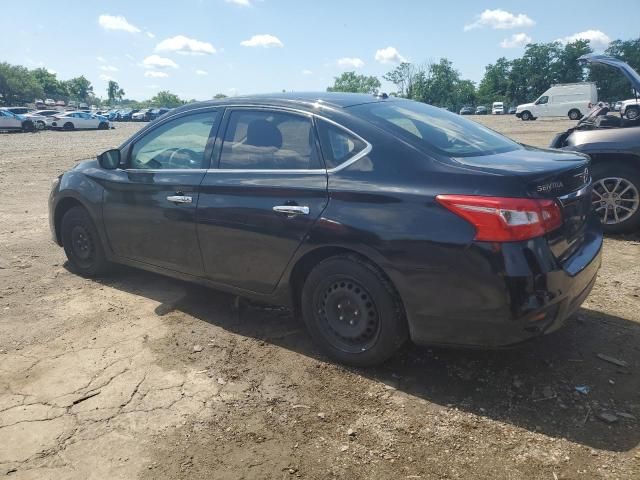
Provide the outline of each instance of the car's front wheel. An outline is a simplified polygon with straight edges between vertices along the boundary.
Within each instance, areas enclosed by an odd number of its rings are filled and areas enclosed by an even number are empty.
[[[107,122],[101,122],[98,127],[98,129],[103,130],[105,130],[109,128],[109,126]]]
[[[343,255],[328,258],[319,263],[308,276],[302,289],[301,302],[303,318],[312,337],[329,356],[342,363],[361,367],[377,365],[389,359],[408,339],[408,330],[402,304],[393,286],[377,268],[359,257],[352,255]]]
[[[524,121],[528,121],[532,119],[533,118],[532,114],[528,111],[523,111],[521,115],[521,119]]]
[[[570,120],[577,120],[581,118],[582,116],[581,112],[580,111],[576,109],[572,109],[572,110],[568,112],[568,116]]]
[[[109,270],[109,263],[106,258],[103,246],[96,228],[86,209],[80,206],[69,209],[63,216],[61,224],[61,233],[63,246],[72,270],[84,276],[97,276]]]
[[[593,168],[593,193],[592,200],[594,208],[602,223],[604,231],[608,233],[628,233],[640,228],[640,170],[618,162],[596,164]]]
[[[625,112],[625,115],[627,119],[631,120],[635,120],[639,118],[640,116],[640,108],[635,106],[631,106],[633,107],[628,107]]]

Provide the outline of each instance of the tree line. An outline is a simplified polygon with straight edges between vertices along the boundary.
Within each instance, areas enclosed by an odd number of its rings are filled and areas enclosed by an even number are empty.
[[[600,65],[583,66],[579,64],[578,57],[593,51],[588,41],[578,40],[564,45],[558,42],[529,44],[521,57],[512,60],[502,57],[485,67],[483,78],[478,85],[469,80],[463,79],[450,60],[442,58],[437,61],[429,61],[422,64],[402,63],[381,78],[395,85],[396,90],[390,94],[458,111],[462,106],[487,105],[499,100],[508,105],[516,105],[533,101],[553,84],[592,81],[597,83],[599,98],[604,101],[613,101],[627,99],[633,96],[630,83],[619,71]],[[346,72],[334,79],[334,84],[326,89],[332,91],[364,93],[379,93],[381,86],[380,80],[374,76],[359,75],[354,72]],[[636,70],[640,70],[640,39],[611,42],[604,53],[625,61]]]

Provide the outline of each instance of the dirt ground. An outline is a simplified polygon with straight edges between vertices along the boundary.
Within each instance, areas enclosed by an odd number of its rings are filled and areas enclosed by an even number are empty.
[[[46,205],[51,180],[78,161],[118,144],[139,128],[137,124],[117,124],[116,130],[89,132],[48,132],[0,135],[0,458],[0,474],[13,479],[340,479],[639,479],[640,468],[640,236],[606,238],[602,268],[595,289],[573,321],[557,333],[516,348],[497,351],[460,350],[410,347],[380,369],[351,369],[331,363],[318,352],[298,320],[285,310],[255,305],[225,294],[145,272],[122,268],[100,281],[81,278],[66,271],[64,252],[50,241]],[[546,147],[554,134],[571,124],[567,121],[521,122],[512,116],[479,118],[482,122],[522,142]],[[623,361],[619,366],[598,358],[601,353]]]

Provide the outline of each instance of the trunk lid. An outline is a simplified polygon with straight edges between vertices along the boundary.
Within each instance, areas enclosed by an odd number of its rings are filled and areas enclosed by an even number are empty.
[[[523,182],[524,190],[523,195],[532,198],[542,198],[553,199],[560,205],[563,216],[563,225],[558,229],[548,234],[547,239],[550,247],[557,258],[562,261],[569,257],[583,242],[588,217],[591,213],[591,188],[590,161],[588,157],[577,153],[526,147],[522,149],[494,155],[456,158],[457,162],[471,168],[496,174],[506,174],[520,178]]]

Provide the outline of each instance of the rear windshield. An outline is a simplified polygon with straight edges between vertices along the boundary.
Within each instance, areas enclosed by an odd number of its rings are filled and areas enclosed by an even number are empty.
[[[349,107],[354,113],[381,128],[413,143],[452,157],[462,157],[488,155],[516,150],[522,148],[519,144],[473,121],[468,120],[451,112],[422,103],[411,101],[393,101],[387,102],[370,103]]]

